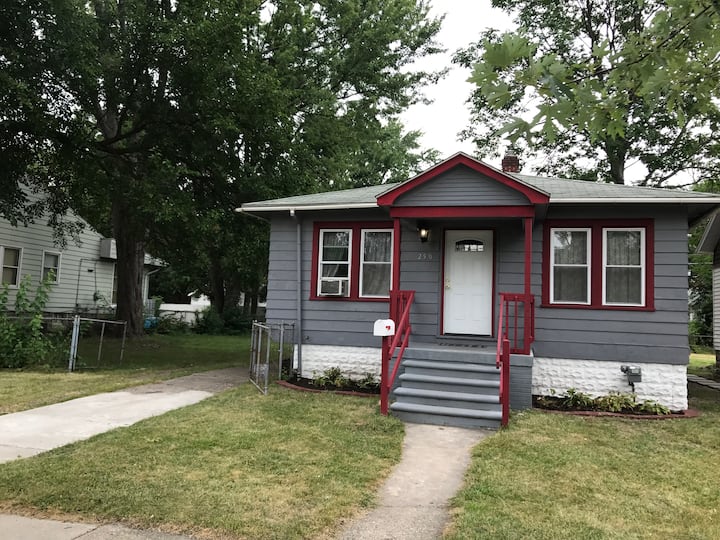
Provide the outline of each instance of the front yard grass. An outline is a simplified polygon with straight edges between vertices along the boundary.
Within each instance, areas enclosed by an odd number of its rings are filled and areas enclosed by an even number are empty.
[[[716,360],[714,354],[710,354],[692,353],[690,356],[689,364],[687,369],[688,373],[709,379],[720,380],[720,374],[716,368]]]
[[[103,348],[103,360],[96,364],[97,344],[81,339],[81,345],[85,346],[87,362],[93,365],[92,369],[80,366],[78,372],[68,373],[65,368],[14,370],[0,369],[0,414],[10,413],[90,395],[168,379],[196,372],[235,366],[247,366],[249,362],[249,336],[214,336],[190,334],[177,336],[153,335],[134,340],[127,340],[123,362],[119,362],[119,340],[106,339]]]
[[[209,538],[238,538],[269,539],[318,538],[333,531],[342,520],[373,501],[378,484],[399,459],[403,434],[402,422],[379,415],[376,400],[325,394],[308,394],[274,387],[268,396],[262,396],[249,384],[194,405],[34,457],[0,465],[0,511],[67,518],[122,522],[131,526],[194,534]]]
[[[710,391],[691,401],[691,407],[702,409],[701,417],[694,419],[655,420],[633,420],[581,417],[530,411],[513,414],[508,428],[476,446],[464,487],[454,500],[455,517],[446,539],[492,538],[505,539],[527,538],[536,539],[646,539],[665,538],[720,539],[720,470],[717,459],[720,448],[720,393]]]

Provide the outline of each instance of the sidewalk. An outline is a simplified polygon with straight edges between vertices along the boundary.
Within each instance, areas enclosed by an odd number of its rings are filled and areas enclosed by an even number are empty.
[[[84,397],[35,409],[0,416],[0,463],[31,456],[117,428],[131,425],[141,420],[201,401],[220,391],[236,386],[247,380],[247,368],[230,368],[199,373],[158,383],[129,388],[124,390]]]

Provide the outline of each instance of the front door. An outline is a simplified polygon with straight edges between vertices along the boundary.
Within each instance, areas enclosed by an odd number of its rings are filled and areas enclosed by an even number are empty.
[[[493,269],[493,230],[447,230],[445,234],[444,275],[444,300],[443,333],[450,334],[492,335]]]

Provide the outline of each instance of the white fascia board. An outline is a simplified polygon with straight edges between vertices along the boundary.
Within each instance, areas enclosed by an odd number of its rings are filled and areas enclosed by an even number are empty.
[[[332,204],[308,205],[290,205],[274,206],[252,207],[240,207],[235,209],[236,212],[244,212],[242,213],[255,212],[284,211],[297,211],[320,210],[332,210],[355,209],[379,208],[378,204],[374,202],[370,203],[366,203],[350,204],[346,203]]]

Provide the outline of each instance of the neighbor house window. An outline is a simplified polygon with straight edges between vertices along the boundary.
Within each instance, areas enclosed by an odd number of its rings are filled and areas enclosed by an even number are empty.
[[[626,229],[614,228],[604,228],[603,233],[603,303],[607,305],[619,305],[640,306],[644,305],[645,282],[645,230],[641,228]]]
[[[60,266],[60,253],[44,252],[43,255],[42,280],[44,281],[50,279],[50,283],[56,283],[58,282]]]
[[[370,300],[388,298],[391,285],[392,272],[393,231],[386,222],[370,222],[366,223],[315,223],[313,245],[314,261],[312,270],[314,286],[312,297],[316,299],[328,299],[337,298],[355,300],[365,299]]]
[[[20,248],[6,247],[0,246],[0,261],[2,264],[2,269],[1,284],[14,287],[19,286],[21,262],[21,257],[22,251]]]
[[[631,309],[654,310],[654,263],[653,252],[654,232],[653,221],[646,219],[629,220],[550,220],[546,222],[544,250],[543,304],[549,307],[569,307],[599,309]]]
[[[550,275],[551,303],[579,304],[590,304],[590,229],[551,229],[551,236],[551,271]]]

